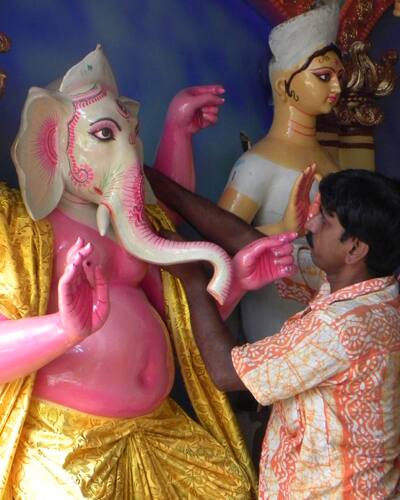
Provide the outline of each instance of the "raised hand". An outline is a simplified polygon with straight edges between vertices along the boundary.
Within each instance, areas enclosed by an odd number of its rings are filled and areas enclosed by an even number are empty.
[[[302,172],[298,177],[291,191],[287,207],[283,219],[285,229],[289,231],[296,231],[299,235],[303,235],[305,231],[304,227],[308,217],[310,206],[310,191],[314,180],[318,180],[315,173],[317,165],[313,163]]]
[[[60,320],[64,329],[73,344],[83,340],[89,335],[102,327],[108,316],[109,308],[108,286],[99,266],[92,268],[85,264],[85,259],[94,251],[90,242],[85,246],[82,239],[78,238],[77,242],[72,246],[67,255],[66,268],[59,281],[58,290],[59,314]]]
[[[240,287],[245,291],[258,289],[278,279],[292,275],[297,270],[292,253],[293,249],[292,241],[298,236],[293,232],[263,238],[254,241],[242,249],[234,256],[233,261],[234,277]]]
[[[217,122],[219,109],[224,100],[221,96],[225,91],[221,85],[206,85],[190,87],[182,90],[174,97],[170,104],[167,115],[167,121],[171,124],[184,129],[191,134],[197,133],[201,129],[214,125]]]

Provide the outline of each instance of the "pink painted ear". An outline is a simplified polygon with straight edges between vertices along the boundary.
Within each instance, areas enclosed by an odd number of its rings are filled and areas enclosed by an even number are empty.
[[[130,98],[122,96],[120,96],[118,100],[122,105],[124,107],[128,110],[131,115],[137,117],[139,113],[140,106],[139,102]]]
[[[67,129],[68,119],[72,116],[73,108],[72,103],[58,92],[49,91],[41,88],[33,87],[29,92],[22,113],[21,123],[19,131],[12,147],[12,158],[17,171],[20,187],[27,209],[33,219],[40,219],[47,216],[58,205],[64,189],[63,172],[68,170],[67,142]]]

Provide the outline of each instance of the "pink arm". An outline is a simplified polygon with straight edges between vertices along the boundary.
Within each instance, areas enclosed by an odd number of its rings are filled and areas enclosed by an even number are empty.
[[[93,252],[90,244],[84,246],[80,237],[77,242],[70,250],[67,257],[67,265],[64,273],[60,279],[58,288],[59,298],[59,312],[39,317],[34,317],[17,320],[8,320],[3,317],[0,323],[0,384],[30,374],[51,361],[84,339],[103,325],[107,317],[109,308],[108,289],[99,267],[93,271],[85,268],[84,259]]]
[[[208,85],[191,87],[183,90],[174,97],[168,109],[163,134],[160,141],[153,167],[160,171],[165,175],[192,192],[195,192],[195,175],[192,146],[192,135],[202,129],[217,123],[219,107],[225,100],[219,96],[225,92],[224,88],[219,85]]]
[[[234,308],[242,297],[247,291],[259,289],[276,280],[286,277],[291,276],[296,270],[292,253],[293,251],[292,241],[296,238],[297,233],[285,233],[256,240],[246,246],[242,249],[234,256],[233,261],[234,277],[229,296],[225,304],[219,308],[222,318],[225,319],[230,315]]]

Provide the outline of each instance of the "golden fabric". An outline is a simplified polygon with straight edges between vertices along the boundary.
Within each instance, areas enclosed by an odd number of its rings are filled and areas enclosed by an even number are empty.
[[[88,415],[54,404],[30,399],[35,375],[0,386],[0,499],[23,498],[80,498],[84,495],[90,498],[141,499],[237,499],[250,499],[255,497],[255,474],[234,416],[225,395],[216,390],[209,378],[191,333],[189,312],[183,289],[178,280],[163,272],[163,283],[171,332],[187,388],[200,423],[204,429],[190,419],[172,402],[167,402],[150,415],[134,419],[109,419]],[[46,313],[52,261],[52,235],[50,225],[45,222],[33,222],[26,212],[18,192],[0,185],[0,312],[11,319]],[[171,225],[160,209],[151,207],[153,224],[171,229]],[[36,478],[45,478],[38,484],[41,489],[37,497],[33,492]],[[53,487],[58,489],[54,495],[50,492]]]
[[[242,435],[226,395],[222,392],[216,389],[208,374],[193,336],[190,319],[190,313],[184,289],[180,281],[167,272],[162,270],[162,275],[167,317],[169,329],[178,359],[184,382],[192,404],[200,423],[218,442],[229,448],[231,452],[246,473],[252,487],[252,497],[257,498],[257,478]],[[175,231],[174,227],[162,210],[156,205],[146,205],[147,214],[155,227]]]
[[[4,184],[0,182],[0,313],[11,319],[15,319],[42,314],[46,311],[51,274],[52,260],[52,234],[50,225],[45,221],[33,222],[27,213],[19,192],[9,188]],[[34,374],[0,386],[0,499],[5,497],[5,487],[11,468],[15,451],[24,421],[34,381]]]
[[[171,400],[165,401],[157,410],[146,416],[129,419],[117,419],[93,416],[49,402],[32,398],[29,414],[26,420],[16,455],[12,475],[14,500],[71,499],[86,498],[108,500],[170,500],[183,499],[210,500],[247,498],[245,474],[225,447],[219,444],[198,424],[191,419]]]

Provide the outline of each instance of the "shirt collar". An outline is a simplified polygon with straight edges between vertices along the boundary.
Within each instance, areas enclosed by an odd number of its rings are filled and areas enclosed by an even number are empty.
[[[320,309],[325,309],[331,304],[335,302],[354,299],[358,297],[382,290],[391,286],[393,290],[390,290],[391,299],[395,297],[398,293],[398,286],[392,286],[396,284],[395,278],[392,275],[387,277],[370,279],[341,289],[333,293],[330,293],[330,284],[326,281],[323,283],[318,294],[309,306],[311,310]]]

